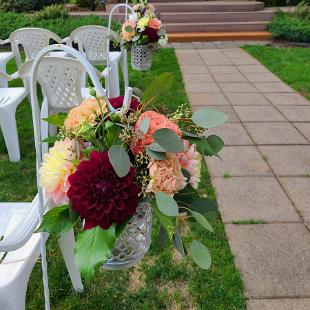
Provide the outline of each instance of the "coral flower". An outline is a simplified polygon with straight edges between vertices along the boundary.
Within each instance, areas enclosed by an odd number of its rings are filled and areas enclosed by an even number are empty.
[[[189,141],[185,140],[183,141],[184,143],[185,151],[181,153],[178,153],[178,157],[180,162],[181,167],[187,171],[188,171],[191,176],[189,183],[191,184],[193,188],[197,189],[201,176],[201,166],[202,156],[196,149],[196,145],[194,144],[190,145]]]
[[[171,153],[167,153],[167,160],[151,160],[149,167],[149,171],[151,180],[148,186],[147,191],[152,192],[164,192],[169,195],[178,192],[186,186],[186,180],[182,173],[180,164],[177,155]]]
[[[153,133],[159,129],[163,128],[167,128],[173,130],[180,138],[182,135],[182,133],[180,129],[177,124],[170,120],[164,115],[156,112],[154,111],[146,111],[140,116],[136,124],[135,125],[135,131],[137,131],[139,127],[140,124],[144,118],[149,117],[150,121],[150,125],[148,131],[144,136],[143,138],[136,140],[138,141],[133,141],[132,150],[134,154],[138,154],[139,152],[143,152],[145,147],[146,146],[154,142],[154,140],[152,136]]]
[[[74,171],[74,165],[70,160],[77,158],[74,151],[75,147],[75,141],[68,138],[64,139],[66,140],[56,142],[54,146],[50,148],[48,153],[44,154],[43,158],[43,162],[39,172],[40,176],[40,185],[44,188],[47,198],[52,198],[55,204],[60,204],[67,203],[68,201],[66,194],[69,188],[68,178]]]
[[[82,161],[77,168],[76,172],[69,177],[70,187],[67,194],[69,198],[72,207],[85,221],[84,229],[90,229],[96,226],[100,226],[104,229],[108,229],[113,223],[120,224],[134,214],[138,203],[138,195],[140,191],[139,187],[134,183],[135,179],[135,170],[132,166],[129,172],[126,176],[121,178],[117,176],[109,160],[107,151],[103,152],[93,151],[90,155],[89,160]]]
[[[124,39],[124,40],[129,41],[135,36],[136,32],[136,22],[127,20],[129,21],[127,21],[125,22],[122,27],[122,35]],[[128,27],[130,30],[132,31],[128,31]]]
[[[107,109],[107,104],[101,98],[100,100],[101,108],[99,105],[96,99],[94,98],[84,99],[81,105],[80,105],[70,110],[69,114],[64,123],[65,129],[68,130],[72,130],[79,129],[80,126],[85,122],[87,122],[93,124],[97,116],[97,115],[101,115],[101,111],[105,113],[105,112],[109,111]]]
[[[159,30],[161,27],[161,21],[156,18],[152,18],[151,20],[150,18],[149,24],[148,26],[154,29],[155,29]]]

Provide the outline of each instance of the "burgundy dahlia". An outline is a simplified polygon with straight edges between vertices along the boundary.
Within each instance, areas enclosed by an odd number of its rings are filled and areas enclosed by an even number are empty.
[[[154,43],[158,41],[160,37],[158,36],[157,31],[159,30],[149,27],[148,27],[142,32],[142,36],[144,35],[148,36],[149,40],[150,43]]]
[[[116,109],[121,108],[123,104],[124,96],[118,96],[120,97],[110,98],[109,99],[109,100],[112,106]],[[132,97],[134,98],[131,99],[130,108],[133,111],[137,111],[138,107],[140,103],[139,102],[136,98]]]
[[[121,178],[117,176],[109,160],[107,151],[103,152],[93,151],[90,155],[89,160],[85,160],[80,163],[75,173],[68,177],[70,185],[67,195],[70,201],[72,207],[85,221],[85,229],[90,229],[96,226],[100,226],[104,229],[108,229],[113,223],[120,224],[135,213],[138,202],[138,195],[140,191],[139,187],[134,184],[135,172],[134,167],[131,167],[127,176]]]

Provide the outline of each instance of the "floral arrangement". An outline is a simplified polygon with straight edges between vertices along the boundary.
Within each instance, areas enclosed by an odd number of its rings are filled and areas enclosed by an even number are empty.
[[[161,46],[165,46],[168,41],[168,37],[163,27],[161,22],[156,15],[154,6],[151,4],[149,4],[147,0],[141,0],[133,6],[134,13],[129,14],[128,20],[123,24],[121,28],[120,39],[121,44],[129,49],[132,46],[148,45],[155,49]]]
[[[109,259],[116,241],[126,228],[126,223],[135,213],[139,202],[148,203],[161,226],[160,235],[170,241],[183,256],[190,254],[193,259],[201,268],[208,269],[211,262],[210,254],[205,246],[199,241],[183,237],[190,229],[189,221],[195,222],[201,227],[212,232],[212,228],[205,214],[214,210],[214,202],[206,197],[201,197],[197,190],[201,175],[203,156],[217,156],[224,144],[221,138],[215,135],[206,136],[206,129],[225,123],[227,116],[222,112],[206,107],[194,113],[183,104],[173,113],[160,113],[155,107],[165,89],[171,87],[171,74],[167,73],[158,77],[143,94],[139,89],[140,98],[133,95],[129,107],[123,106],[123,97],[109,99],[97,97],[95,90],[90,88],[91,98],[85,100],[66,114],[62,113],[49,116],[45,121],[59,127],[58,134],[45,140],[54,144],[44,156],[40,172],[40,183],[47,198],[53,201],[54,207],[47,212],[38,230],[58,235],[62,235],[75,226],[77,231],[76,240],[76,263],[85,278],[91,278],[98,268]],[[111,112],[109,106],[116,110]]]

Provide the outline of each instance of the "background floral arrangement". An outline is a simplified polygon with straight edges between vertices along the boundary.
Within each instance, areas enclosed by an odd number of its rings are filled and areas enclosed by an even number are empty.
[[[76,263],[85,279],[91,278],[98,268],[109,259],[115,243],[126,227],[127,222],[135,212],[139,202],[148,202],[152,207],[153,213],[161,225],[159,239],[168,239],[183,256],[190,254],[193,259],[201,268],[208,269],[211,263],[211,258],[208,249],[200,241],[189,239],[190,226],[187,221],[194,221],[202,228],[213,231],[212,227],[205,216],[210,210],[210,200],[206,197],[200,197],[197,189],[199,181],[203,156],[216,156],[225,143],[216,135],[206,135],[206,129],[225,123],[227,116],[216,109],[204,108],[194,113],[184,106],[180,106],[176,111],[170,114],[158,112],[155,107],[166,89],[171,87],[171,74],[167,73],[158,77],[143,94],[139,89],[141,99],[134,96],[128,108],[123,107],[123,97],[109,99],[109,103],[117,110],[113,113],[109,111],[108,102],[96,96],[96,92],[90,88],[90,94],[94,98],[86,99],[67,114],[63,113],[52,115],[45,119],[48,123],[59,127],[59,134],[43,141],[55,144],[44,157],[40,172],[40,183],[44,190],[46,197],[53,200],[55,207],[47,212],[38,230],[58,235],[62,235],[75,226],[77,231],[76,242]]]
[[[153,5],[149,4],[147,0],[141,0],[139,1],[135,1],[133,8],[135,12],[130,14],[128,20],[123,24],[120,32],[120,36],[119,40],[122,45],[129,49],[132,46],[148,45],[154,48],[158,48],[160,46],[164,46],[168,41],[168,37],[163,27],[161,22],[156,15],[155,9]]]

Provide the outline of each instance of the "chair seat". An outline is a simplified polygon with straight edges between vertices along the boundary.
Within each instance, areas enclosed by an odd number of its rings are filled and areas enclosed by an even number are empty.
[[[1,260],[5,253],[0,253],[0,287],[6,286],[19,277],[20,275],[28,265],[32,266],[39,256],[40,252],[40,234],[34,234],[26,243],[24,246],[14,251],[8,252],[2,261]]]
[[[0,62],[6,62],[13,58],[14,56],[13,52],[0,52]]]
[[[17,102],[18,103],[26,97],[28,92],[27,91],[24,87],[15,87],[11,88],[0,88],[0,108],[5,105],[5,106],[16,103]]]
[[[0,252],[4,252],[13,251],[21,247],[27,242],[39,223],[39,200],[37,195],[31,203],[8,203],[0,202]]]

